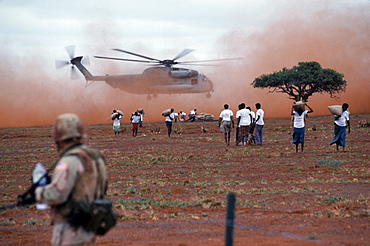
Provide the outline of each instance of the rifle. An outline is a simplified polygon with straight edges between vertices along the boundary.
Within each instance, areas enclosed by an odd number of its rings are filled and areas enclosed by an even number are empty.
[[[46,184],[42,184],[44,185],[49,184],[51,180],[51,178],[48,174],[48,172],[46,172],[36,183],[32,183],[31,187],[25,192],[24,193],[17,196],[17,202],[10,204],[1,206],[0,209],[0,210],[4,210],[9,208],[13,208],[15,207],[29,205],[35,203],[35,191],[38,186],[41,186],[40,182],[43,181],[44,178],[46,178]]]

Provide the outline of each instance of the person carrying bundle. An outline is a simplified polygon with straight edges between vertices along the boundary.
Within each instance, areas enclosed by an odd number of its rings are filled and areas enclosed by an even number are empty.
[[[113,130],[115,135],[119,135],[120,131],[120,122],[124,114],[123,115],[122,111],[118,110],[113,110],[113,112],[111,116],[111,118],[113,121]]]

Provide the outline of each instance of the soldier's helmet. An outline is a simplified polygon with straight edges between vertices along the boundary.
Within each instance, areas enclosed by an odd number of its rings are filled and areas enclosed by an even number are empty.
[[[52,133],[53,139],[56,142],[63,141],[68,139],[79,138],[84,137],[84,130],[83,125],[79,117],[75,114],[70,113],[66,113],[60,115],[56,118],[55,123],[52,129]]]

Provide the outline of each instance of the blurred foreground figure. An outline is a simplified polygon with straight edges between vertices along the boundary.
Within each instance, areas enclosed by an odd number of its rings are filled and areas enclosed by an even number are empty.
[[[57,146],[60,157],[51,179],[51,183],[45,186],[37,187],[35,191],[36,198],[36,202],[41,202],[51,206],[51,219],[54,226],[51,244],[56,245],[95,245],[96,230],[96,226],[91,223],[89,212],[90,205],[98,199],[104,199],[107,186],[105,159],[98,151],[87,147],[82,142],[84,135],[83,125],[78,116],[74,114],[67,114],[58,115],[52,130],[52,136]],[[81,213],[81,207],[85,206],[87,213],[84,218],[78,217]]]

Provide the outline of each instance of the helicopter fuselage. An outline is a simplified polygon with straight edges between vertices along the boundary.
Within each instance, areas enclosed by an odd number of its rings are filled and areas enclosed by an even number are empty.
[[[214,88],[212,83],[205,75],[197,73],[199,71],[184,68],[162,67],[151,67],[144,70],[142,74],[118,75],[92,76],[87,80],[92,81],[104,81],[113,88],[117,88],[130,93],[139,94],[164,94],[179,93],[177,94],[186,93],[203,93],[211,91]]]

